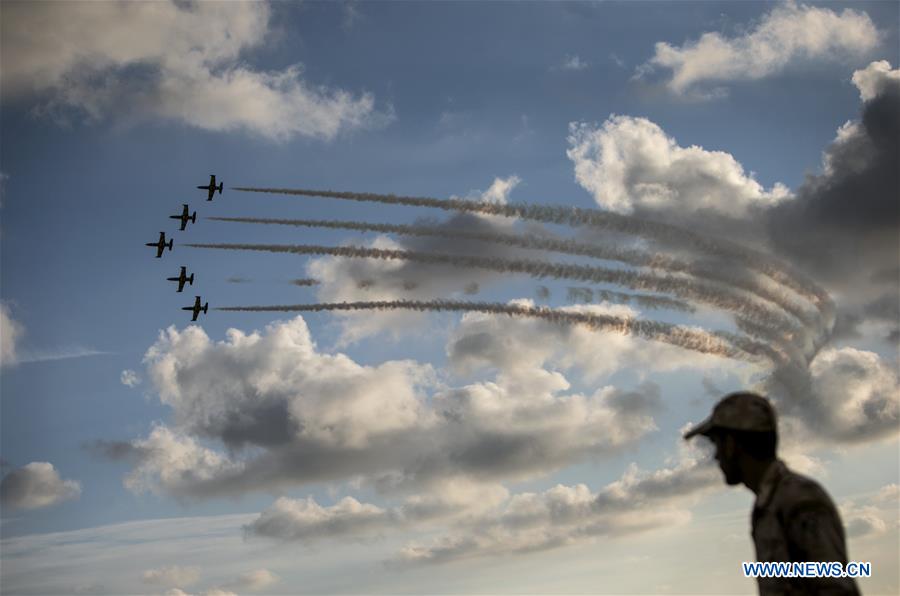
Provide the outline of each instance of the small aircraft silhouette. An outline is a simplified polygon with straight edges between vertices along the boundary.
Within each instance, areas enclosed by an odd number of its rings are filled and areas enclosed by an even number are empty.
[[[196,321],[200,312],[207,314],[208,308],[208,301],[201,307],[201,297],[196,295],[194,305],[187,307],[182,307],[182,310],[192,311],[193,313],[192,321]]]
[[[184,287],[185,283],[193,284],[194,278],[194,274],[187,276],[185,266],[181,266],[180,270],[180,274],[176,277],[170,277],[166,279],[169,281],[173,281],[178,282],[178,287],[177,292],[182,292]]]
[[[183,212],[179,215],[170,215],[169,218],[181,220],[181,225],[180,229],[181,231],[185,230],[186,226],[189,221],[196,224],[196,219],[197,213],[195,210],[192,216],[189,213],[188,205],[183,203]]]
[[[154,243],[146,243],[145,246],[152,246],[157,248],[156,258],[160,258],[162,255],[166,246],[171,251],[173,247],[173,239],[170,239],[168,243],[166,243],[165,238],[165,233],[161,231],[160,236],[158,241]]]
[[[208,191],[208,201],[212,201],[215,191],[218,190],[219,194],[222,194],[223,186],[224,182],[220,182],[218,186],[216,186],[216,176],[213,174],[211,174],[209,184],[205,186],[197,186],[198,189],[203,189]]]

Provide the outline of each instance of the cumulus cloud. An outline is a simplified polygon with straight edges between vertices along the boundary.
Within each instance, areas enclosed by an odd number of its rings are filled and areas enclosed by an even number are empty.
[[[520,553],[551,549],[582,542],[601,536],[617,536],[687,521],[690,516],[683,506],[722,484],[718,472],[710,463],[709,450],[702,444],[679,444],[679,457],[670,466],[651,472],[641,471],[632,463],[621,478],[595,493],[583,484],[573,486],[559,485],[540,493],[510,494],[502,485],[464,483],[462,490],[453,490],[454,480],[448,479],[428,493],[411,497],[398,507],[386,508],[362,503],[348,496],[331,507],[321,507],[311,497],[304,500],[280,499],[244,529],[251,534],[284,540],[311,542],[328,538],[372,539],[393,532],[430,529],[433,521],[442,529],[451,528],[450,532],[429,545],[409,544],[390,563],[403,566],[427,563],[441,563],[457,559]]]
[[[851,80],[859,91],[861,100],[865,102],[873,100],[878,96],[888,93],[900,83],[900,69],[891,69],[890,63],[885,60],[871,62],[866,68],[855,71]]]
[[[18,355],[17,350],[19,341],[24,333],[24,328],[20,323],[13,319],[8,306],[0,301],[0,366],[10,366],[15,365],[18,361]]]
[[[815,407],[807,408],[799,414],[808,426],[826,433],[832,437],[853,442],[864,442],[888,436],[895,436],[900,430],[900,381],[895,368],[874,353],[847,347],[838,349],[830,348],[824,350],[811,362],[812,394],[816,400]]]
[[[777,184],[767,190],[752,177],[731,154],[720,151],[710,151],[698,146],[682,147],[656,124],[644,118],[613,115],[600,126],[584,123],[570,123],[567,155],[574,164],[576,181],[592,194],[598,204],[608,210],[626,214],[635,213],[692,214],[707,211],[732,217],[745,217],[755,209],[768,207],[786,199],[790,195],[785,185]]]
[[[20,468],[14,469],[4,476],[0,485],[0,503],[7,508],[29,510],[53,506],[67,500],[79,497],[81,492],[80,484],[76,481],[70,480],[62,480],[57,471],[52,464],[45,462],[32,462]]]
[[[244,528],[246,534],[288,541],[311,543],[326,539],[367,540],[387,533],[419,528],[425,525],[482,514],[503,502],[510,494],[501,484],[479,482],[463,477],[446,477],[437,479],[429,483],[427,492],[411,495],[400,506],[387,508],[362,503],[351,497],[345,497],[333,506],[323,508],[311,496],[304,499],[280,498]]]
[[[270,324],[264,333],[229,330],[227,342],[213,342],[200,327],[169,328],[147,352],[148,374],[163,403],[173,408],[173,426],[156,426],[148,437],[115,447],[114,454],[131,456],[136,463],[125,484],[134,491],[159,490],[183,497],[234,494],[321,481],[363,477],[389,491],[421,487],[445,477],[464,477],[480,482],[531,478],[584,459],[621,450],[656,428],[652,417],[659,400],[649,385],[630,392],[606,386],[590,394],[572,393],[563,374],[539,368],[518,370],[516,375],[498,375],[498,379],[449,389],[437,382],[431,367],[410,361],[388,361],[374,367],[361,366],[343,354],[319,353],[302,318]],[[227,454],[216,450],[216,444],[228,448]]]
[[[188,586],[197,582],[200,577],[200,571],[198,567],[168,566],[153,569],[145,570],[142,575],[142,581],[145,583],[170,587]]]
[[[132,388],[135,387],[141,383],[141,379],[135,371],[128,369],[121,371],[120,378],[120,382],[124,385]]]
[[[262,44],[269,35],[270,7],[268,3],[184,3],[172,1],[148,3],[14,3],[5,7],[2,26],[4,95],[10,100],[35,95],[47,99],[37,111],[61,116],[73,108],[95,120],[115,116],[130,122],[149,117],[175,121],[210,131],[248,131],[276,141],[299,136],[332,139],[342,131],[388,123],[392,113],[376,110],[373,96],[310,85],[303,78],[302,65],[292,65],[280,71],[257,71],[242,62],[247,51]]]
[[[541,493],[524,493],[513,495],[489,514],[467,520],[429,545],[409,544],[398,553],[392,563],[402,566],[443,563],[463,559],[543,551],[580,543],[602,537],[614,537],[687,522],[691,514],[682,506],[693,498],[722,484],[718,473],[709,463],[708,453],[683,444],[679,459],[673,466],[647,473],[632,465],[621,478],[595,493],[583,484],[573,486],[559,485]]]
[[[245,529],[249,533],[287,540],[298,540],[311,541],[324,537],[349,538],[368,535],[391,526],[392,520],[391,512],[374,505],[364,504],[351,497],[346,497],[331,507],[323,507],[310,497],[304,500],[290,499],[282,497],[259,515],[261,516]]]
[[[857,539],[875,537],[884,533],[898,524],[897,515],[898,495],[900,491],[897,484],[890,484],[883,487],[872,496],[847,501],[841,504],[840,509],[849,537]]]
[[[720,89],[703,89],[704,85],[733,81],[756,80],[778,74],[795,62],[830,61],[844,61],[861,58],[877,47],[880,37],[877,28],[865,12],[849,9],[838,12],[825,8],[789,2],[777,6],[764,16],[755,27],[741,35],[729,38],[715,32],[704,33],[699,39],[685,42],[681,47],[664,42],[656,43],[654,56],[637,70],[636,78],[645,78],[657,70],[671,71],[671,75],[665,83],[671,91],[680,95],[691,94],[702,97],[713,97],[723,94]]]

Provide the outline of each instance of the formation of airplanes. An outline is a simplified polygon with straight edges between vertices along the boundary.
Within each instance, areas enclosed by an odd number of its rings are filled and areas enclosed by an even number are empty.
[[[190,213],[189,204],[182,204],[182,213],[168,216],[172,219],[180,220],[180,231],[184,231],[189,222],[196,224],[197,212]],[[172,281],[178,283],[176,292],[182,292],[186,284],[194,285],[194,273],[188,275],[186,266],[181,266],[179,275],[174,277],[166,277],[167,281]],[[171,252],[174,244],[174,239],[166,240],[165,232],[161,231],[158,241],[145,244],[157,249],[156,258],[161,258],[166,248]],[[222,194],[224,182],[220,182],[216,186],[216,176],[211,173],[209,185],[196,186],[199,189],[208,191],[207,201],[212,201],[215,192]],[[194,305],[181,308],[192,313],[192,321],[196,321],[200,313],[208,314],[208,301],[201,306],[201,297],[196,295]]]

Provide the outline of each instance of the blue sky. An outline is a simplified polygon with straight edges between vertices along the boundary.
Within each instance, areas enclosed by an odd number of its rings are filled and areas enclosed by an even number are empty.
[[[3,589],[12,593],[309,592],[749,592],[756,587],[740,575],[739,562],[753,556],[746,520],[752,493],[725,488],[702,445],[684,446],[680,430],[704,417],[723,391],[752,386],[770,395],[782,413],[782,454],[791,466],[822,481],[842,508],[853,558],[875,562],[866,593],[897,591],[898,437],[897,270],[897,181],[878,168],[897,146],[878,132],[892,130],[899,74],[898,8],[895,3],[377,3],[29,4],[3,4],[0,215],[2,332],[0,449],[5,487],[2,518]],[[595,264],[593,259],[472,242],[210,221],[208,216],[325,219],[414,224],[425,218],[446,230],[552,234],[660,254],[744,277],[805,309],[815,320],[794,336],[809,394],[774,384],[766,366],[706,355],[610,332],[481,314],[222,312],[220,306],[410,299],[529,301],[551,307],[735,331],[740,312],[696,300],[692,314],[603,301],[577,305],[567,289],[586,283],[385,261],[196,249],[182,243],[344,244]],[[230,186],[327,189],[604,209],[641,220],[668,222],[712,239],[728,237],[792,265],[834,298],[835,316],[816,319],[807,299],[755,271],[654,238],[420,208],[235,191]],[[650,488],[661,473],[691,487],[662,497]],[[212,172],[226,187],[211,203],[196,189]],[[197,279],[180,294],[166,280],[183,264]],[[199,293],[211,310],[193,326],[183,310]],[[175,249],[156,260],[147,246],[164,229]],[[171,218],[184,202],[199,215],[184,233]],[[590,509],[611,494],[635,503],[631,509]],[[552,505],[568,511],[564,523],[550,523]],[[289,281],[309,276],[321,284],[298,288]],[[697,539],[697,552],[684,552],[684,536]],[[712,569],[692,568],[703,552]]]

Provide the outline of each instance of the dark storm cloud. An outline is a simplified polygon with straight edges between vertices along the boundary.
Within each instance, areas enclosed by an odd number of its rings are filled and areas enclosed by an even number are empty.
[[[864,104],[860,124],[852,124],[850,132],[835,140],[826,150],[826,172],[808,178],[800,188],[795,199],[775,206],[768,214],[769,231],[776,249],[802,265],[833,287],[847,287],[862,279],[877,286],[891,285],[896,292],[896,273],[900,265],[900,153],[900,80],[895,79],[882,85],[879,94]]]

